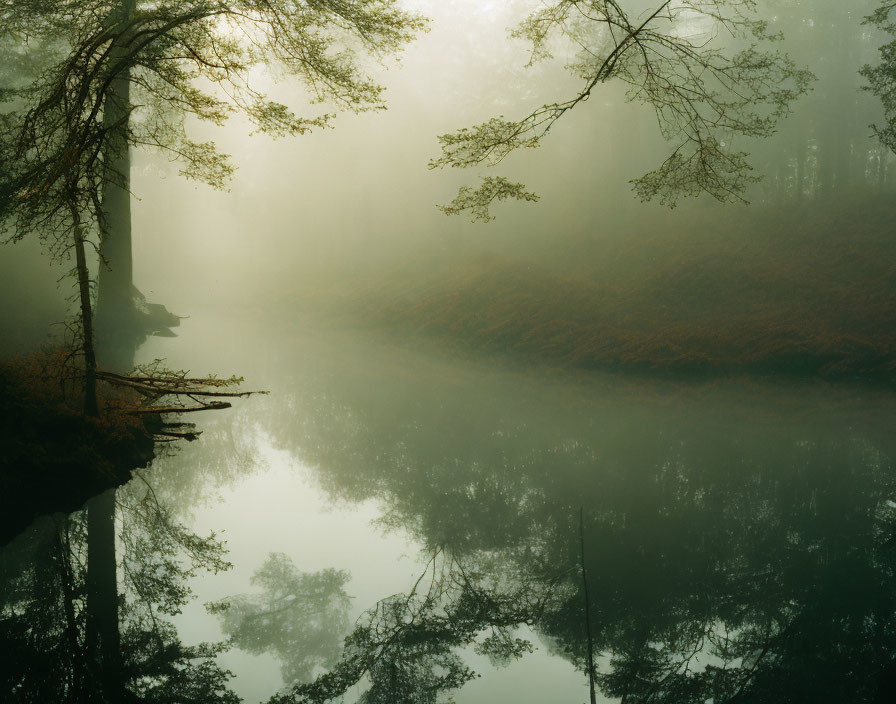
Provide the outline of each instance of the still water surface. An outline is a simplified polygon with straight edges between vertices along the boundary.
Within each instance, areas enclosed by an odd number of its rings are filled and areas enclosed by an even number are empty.
[[[381,636],[402,622],[406,639],[393,638],[374,668],[348,689],[344,701],[392,701],[428,701],[431,694],[458,702],[577,703],[588,701],[588,642],[593,646],[598,701],[890,701],[896,644],[896,458],[895,405],[888,395],[861,387],[728,380],[696,384],[555,372],[468,358],[348,333],[301,319],[285,325],[254,311],[236,319],[208,313],[185,320],[177,340],[153,339],[140,351],[145,360],[164,356],[171,367],[245,375],[247,387],[272,391],[201,419],[202,439],[169,451],[118,494],[121,506],[137,506],[149,496],[199,536],[214,531],[227,541],[229,571],[198,571],[187,580],[195,596],[172,620],[185,644],[233,637],[235,645],[217,660],[236,675],[230,686],[245,702],[264,701],[295,679],[305,681],[364,653],[356,641],[343,655],[342,641],[360,622]],[[230,617],[208,612],[204,605],[231,599]],[[7,577],[18,557],[13,543],[3,557]],[[468,667],[480,675],[456,689]]]

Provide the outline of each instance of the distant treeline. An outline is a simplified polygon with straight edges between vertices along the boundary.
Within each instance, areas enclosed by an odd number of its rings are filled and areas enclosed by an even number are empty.
[[[809,95],[801,99],[781,128],[778,136],[755,147],[756,163],[768,176],[762,187],[764,200],[805,199],[857,187],[892,188],[896,185],[896,159],[888,147],[875,138],[873,126],[882,126],[884,118],[880,101],[867,90],[869,82],[862,74],[863,67],[877,65],[880,59],[879,48],[892,38],[864,20],[880,5],[873,0],[846,2],[838,0],[816,0],[811,3],[791,2],[775,3],[773,25],[784,33],[786,49],[798,63],[808,66],[817,78]]]

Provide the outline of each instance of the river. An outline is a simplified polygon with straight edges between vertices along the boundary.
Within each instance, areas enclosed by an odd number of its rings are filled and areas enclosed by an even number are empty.
[[[165,358],[169,367],[245,376],[244,388],[270,391],[193,419],[204,433],[197,442],[169,446],[118,495],[123,506],[137,506],[149,496],[188,531],[203,536],[213,531],[225,541],[231,569],[190,573],[185,582],[194,595],[171,619],[184,644],[232,637],[235,644],[216,661],[235,675],[229,686],[244,702],[265,701],[286,685],[284,678],[312,679],[342,660],[369,656],[356,641],[343,657],[342,640],[360,624],[371,634],[393,633],[373,668],[348,688],[345,701],[354,702],[373,685],[369,701],[419,701],[439,691],[440,701],[539,703],[588,701],[588,644],[593,648],[597,701],[884,701],[895,674],[891,659],[896,643],[896,441],[893,398],[866,386],[730,378],[700,383],[568,372],[352,332],[305,316],[246,309],[210,310],[184,320],[177,338],[153,338],[139,351],[142,361]],[[232,620],[204,605],[230,599]],[[396,622],[413,633],[396,645]],[[124,507],[118,524],[130,521]]]

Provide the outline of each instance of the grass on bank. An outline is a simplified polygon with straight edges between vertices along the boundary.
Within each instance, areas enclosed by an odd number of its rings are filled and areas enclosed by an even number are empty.
[[[136,416],[125,411],[130,401],[115,389],[105,389],[100,399],[101,418],[92,418],[83,413],[83,393],[78,372],[67,365],[67,353],[60,348],[19,357],[0,365],[0,445],[3,449],[0,461],[0,545],[31,523],[36,515],[58,511],[75,511],[90,497],[127,481],[133,468],[145,465],[154,457],[153,418]]]
[[[696,209],[648,224],[633,224],[628,232],[548,236],[555,246],[532,257],[462,250],[447,258],[411,257],[388,271],[339,281],[315,296],[316,302],[366,327],[436,343],[443,347],[539,360],[550,366],[681,374],[747,373],[816,375],[830,379],[894,379],[896,372],[896,206],[889,197],[854,196],[831,203],[810,202],[788,206]]]

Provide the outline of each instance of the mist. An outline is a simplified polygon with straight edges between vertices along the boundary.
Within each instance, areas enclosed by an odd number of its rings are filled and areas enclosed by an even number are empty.
[[[712,1],[420,0],[240,4],[166,4],[101,0],[92,5],[0,2],[0,294],[0,644],[12,663],[0,680],[1,701],[332,702],[434,704],[577,702],[889,701],[896,688],[894,373],[896,369],[896,130],[889,2],[823,0]],[[157,38],[134,50],[143,29]]]

